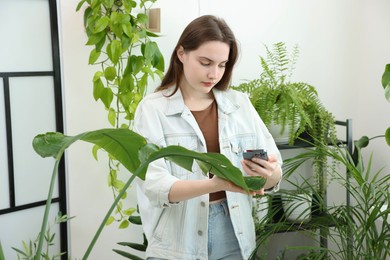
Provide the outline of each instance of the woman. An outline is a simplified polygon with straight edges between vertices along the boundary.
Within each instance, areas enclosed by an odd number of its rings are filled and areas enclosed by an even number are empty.
[[[161,84],[155,92],[145,97],[138,106],[135,117],[135,131],[146,137],[148,141],[163,147],[170,145],[178,145],[201,152],[214,152],[223,154],[246,175],[261,176],[267,178],[265,189],[277,189],[281,178],[281,157],[272,137],[245,94],[228,89],[230,82],[233,68],[238,56],[237,42],[230,28],[222,19],[206,14],[194,20],[184,30],[172,54],[169,68]],[[252,215],[252,195],[230,182],[212,175],[204,176],[197,165],[191,172],[162,159],[149,165],[145,181],[138,186],[138,203],[145,233],[148,240],[146,259],[247,259],[255,248],[255,233]],[[247,149],[264,149],[268,151],[268,161],[259,159],[243,160],[242,152]],[[256,192],[263,195],[264,189]]]

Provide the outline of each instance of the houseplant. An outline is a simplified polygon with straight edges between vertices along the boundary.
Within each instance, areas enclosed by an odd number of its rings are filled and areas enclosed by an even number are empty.
[[[113,128],[86,132],[75,136],[67,136],[61,133],[57,133],[53,132],[39,135],[34,138],[33,143],[34,150],[43,157],[55,157],[55,162],[53,170],[40,233],[45,234],[47,230],[48,220],[55,184],[59,164],[66,149],[75,142],[79,140],[91,143],[100,147],[121,163],[131,174],[104,217],[85,253],[82,259],[87,259],[92,250],[104,227],[109,220],[112,213],[117,206],[127,189],[136,177],[144,179],[149,163],[161,158],[171,161],[188,170],[191,171],[193,163],[197,163],[205,174],[211,171],[217,176],[228,180],[248,191],[253,189],[257,190],[264,186],[265,182],[265,178],[258,178],[244,177],[239,169],[232,165],[230,161],[222,154],[210,153],[200,153],[183,148],[179,146],[170,146],[161,148],[153,144],[148,144],[145,138],[138,134],[128,129],[120,128]],[[39,260],[42,256],[42,250],[44,243],[44,236],[39,236],[35,253],[34,260]]]
[[[308,149],[303,153],[284,161],[287,177],[285,181],[289,182],[289,175],[294,173],[299,166],[320,156],[324,156],[343,166],[338,172],[335,168],[327,168],[333,180],[347,190],[353,200],[353,205],[343,205],[329,206],[322,203],[323,201],[318,199],[314,204],[320,204],[314,209],[323,208],[318,213],[326,213],[326,221],[314,222],[312,227],[314,232],[319,228],[327,229],[332,226],[333,231],[326,234],[328,238],[336,247],[332,250],[321,247],[316,248],[306,247],[291,248],[286,247],[284,254],[290,250],[307,249],[311,257],[314,253],[314,258],[308,259],[322,259],[330,256],[335,259],[387,259],[390,255],[388,248],[390,241],[389,233],[390,199],[390,174],[383,174],[383,168],[374,173],[372,169],[372,156],[365,167],[361,151],[372,139],[384,137],[386,142],[390,147],[390,127],[385,130],[385,135],[379,135],[371,138],[364,136],[354,142],[355,146],[352,153],[343,147],[331,147],[320,142],[308,142],[308,146],[314,146],[316,149]],[[271,217],[281,220],[267,229],[260,229],[257,235],[258,247],[267,242],[268,237],[280,230],[288,230],[288,223],[279,217],[280,208],[271,207]],[[387,64],[382,77],[382,84],[386,98],[390,103],[390,64]],[[311,189],[314,193],[317,189]],[[312,198],[318,198],[318,194]],[[383,177],[379,177],[382,172]]]
[[[285,140],[288,144],[293,145],[297,139],[311,139],[314,143],[335,144],[337,141],[334,115],[324,107],[319,98],[315,87],[303,82],[292,82],[291,77],[298,57],[299,51],[296,45],[290,54],[288,51],[287,46],[284,42],[279,42],[274,44],[272,49],[265,45],[266,53],[266,57],[260,56],[261,67],[262,69],[259,78],[241,83],[237,86],[231,88],[247,93],[253,105],[267,127],[271,130],[276,125],[280,125],[279,132],[289,134]],[[313,161],[314,175],[317,179],[317,188],[323,196],[326,189],[327,179],[325,172],[327,167],[331,167],[325,156],[319,155]],[[272,133],[275,136],[279,133]]]
[[[99,1],[81,0],[76,7],[76,11],[83,11],[85,31],[88,38],[86,45],[91,48],[88,63],[97,69],[92,79],[93,87],[93,96],[96,101],[101,101],[107,112],[107,118],[110,125],[115,128],[131,128],[136,108],[144,96],[150,81],[163,76],[164,66],[164,59],[154,39],[159,36],[148,29],[148,11],[157,0],[125,1]],[[126,176],[127,172],[121,172],[121,164],[112,157],[108,157],[108,184],[116,198],[123,187],[122,176]],[[114,214],[110,218],[108,223],[118,223],[120,228],[126,228],[130,223],[128,219],[136,210],[135,208],[123,208],[121,202]],[[100,147],[95,145],[92,152],[96,160],[98,159],[97,153]]]
[[[335,250],[327,252],[343,259],[388,259],[390,255],[388,247],[390,240],[390,175],[383,172],[384,168],[374,171],[372,167],[373,159],[372,153],[367,162],[362,155],[361,150],[369,145],[370,140],[378,138],[384,138],[385,142],[390,146],[390,127],[388,127],[384,134],[372,137],[364,136],[354,142],[354,150],[351,152],[338,146],[336,150],[324,145],[317,145],[317,149],[309,151],[305,154],[299,156],[305,160],[311,157],[316,157],[315,153],[321,153],[343,165],[346,170],[345,172],[334,171],[330,173],[335,181],[347,190],[352,200],[350,204],[333,206],[327,209],[334,224],[334,230],[329,237],[334,242]],[[384,96],[390,103],[390,64],[386,64],[384,72],[382,76],[382,85],[384,89]]]
[[[290,54],[287,49],[287,45],[283,42],[279,42],[274,44],[272,49],[265,45],[266,53],[266,57],[260,56],[260,61],[262,70],[259,77],[255,79],[244,82],[231,88],[247,93],[252,103],[267,127],[271,127],[275,125],[281,126],[279,132],[288,134],[286,142],[292,145],[297,138],[305,132],[312,137],[319,141],[328,142],[328,138],[335,138],[334,116],[322,105],[315,87],[303,82],[293,82],[291,78],[299,53],[298,46],[295,46]]]

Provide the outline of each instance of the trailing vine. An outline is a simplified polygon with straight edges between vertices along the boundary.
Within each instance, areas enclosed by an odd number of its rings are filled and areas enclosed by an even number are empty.
[[[98,67],[93,77],[93,96],[96,101],[101,101],[107,112],[107,120],[113,128],[132,128],[135,110],[145,94],[149,83],[157,77],[161,79],[164,71],[164,59],[156,42],[151,40],[159,35],[147,30],[148,18],[147,12],[157,0],[83,0],[78,3],[76,11],[84,10],[84,24],[88,40],[86,45],[91,47],[88,64]],[[112,189],[114,200],[125,186],[120,177],[121,163],[108,153],[108,186]],[[136,212],[136,208],[123,208],[123,201],[127,195],[126,191],[112,216],[108,219],[107,224],[111,224],[115,221],[119,223],[119,228],[126,228],[129,224],[129,216]],[[101,148],[95,144],[93,148],[93,157],[98,161],[98,152]]]

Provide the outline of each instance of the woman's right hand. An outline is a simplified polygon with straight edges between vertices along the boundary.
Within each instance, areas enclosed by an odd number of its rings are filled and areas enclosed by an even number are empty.
[[[245,194],[249,194],[253,196],[256,195],[256,192],[251,192],[249,193],[242,188],[227,180],[221,178],[215,175],[214,175],[211,180],[213,183],[213,184],[217,190],[218,191],[226,191],[237,192]]]

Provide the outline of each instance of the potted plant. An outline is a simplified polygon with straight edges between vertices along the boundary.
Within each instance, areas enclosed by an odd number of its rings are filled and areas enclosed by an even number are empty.
[[[301,223],[309,221],[311,218],[312,196],[311,192],[302,192],[298,190],[281,190],[281,197],[282,205],[284,213],[286,220],[295,223]]]
[[[272,49],[265,45],[266,53],[266,57],[260,56],[262,72],[260,74],[259,78],[241,83],[237,86],[231,88],[247,93],[252,103],[267,127],[272,130],[275,125],[279,126],[277,132],[274,132],[274,136],[283,136],[275,138],[277,143],[286,143],[293,144],[296,139],[304,132],[320,141],[328,142],[327,138],[335,136],[334,118],[332,114],[324,107],[320,101],[315,87],[303,82],[292,82],[291,77],[300,51],[296,45],[290,55],[288,52],[285,42],[279,42],[274,44]],[[283,134],[287,135],[285,138]]]
[[[53,157],[55,161],[52,173],[40,234],[47,234],[48,220],[59,164],[66,149],[74,143],[79,140],[91,143],[100,147],[112,157],[119,161],[129,172],[130,176],[108,210],[90,243],[82,259],[87,259],[96,243],[101,233],[108,222],[113,212],[117,207],[120,200],[136,177],[144,180],[148,164],[161,158],[171,161],[188,170],[191,171],[194,163],[198,163],[205,175],[211,171],[217,176],[228,180],[247,191],[260,189],[265,185],[266,179],[249,176],[243,176],[241,170],[232,165],[231,163],[224,155],[215,153],[201,153],[189,150],[180,146],[169,146],[161,148],[153,144],[148,143],[144,137],[128,129],[122,128],[113,128],[111,129],[101,129],[93,131],[85,132],[75,136],[67,136],[61,133],[53,132],[37,135],[33,141],[33,148],[41,157]],[[40,235],[36,244],[33,258],[38,260],[44,257],[42,251],[45,241],[45,236]],[[0,255],[3,254],[0,247]]]
[[[334,144],[337,142],[335,122],[333,114],[326,109],[321,102],[314,86],[303,82],[293,82],[291,78],[299,53],[299,47],[295,46],[290,54],[284,42],[279,42],[274,44],[272,49],[265,45],[266,53],[266,57],[260,56],[261,67],[262,69],[259,78],[249,81],[244,82],[237,86],[231,88],[247,93],[256,110],[274,137],[277,144],[286,144],[293,145],[297,139],[308,139],[315,143]],[[327,180],[326,175],[326,168],[331,166],[325,156],[319,155],[314,161],[313,165],[314,171],[314,175],[317,179],[317,187],[321,194],[325,197],[325,193]],[[272,130],[278,125],[276,132]]]
[[[346,189],[353,203],[331,206],[326,205],[318,198],[319,194],[313,196],[312,214],[327,214],[311,225],[313,233],[318,231],[315,227],[325,230],[332,226],[333,232],[325,232],[328,239],[335,246],[331,249],[321,247],[314,250],[322,256],[312,258],[315,259],[332,258],[337,259],[386,259],[390,257],[390,253],[388,249],[390,229],[390,174],[383,174],[383,168],[374,173],[372,166],[372,156],[365,164],[360,150],[368,145],[371,139],[384,137],[386,142],[390,147],[390,126],[384,134],[370,138],[365,136],[354,142],[355,146],[353,152],[342,146],[331,147],[321,142],[308,143],[316,149],[309,149],[305,152],[284,161],[288,169],[286,181],[297,168],[305,162],[312,160],[322,155],[345,167],[331,168],[330,173],[334,181]],[[268,229],[261,229],[257,235],[259,245],[263,244],[266,238],[279,230],[285,230],[285,223],[278,212],[281,208],[277,208],[272,215],[282,220]],[[390,103],[390,64],[387,64],[382,77],[382,85],[385,91],[385,97]],[[312,255],[312,248],[302,246],[297,249],[307,249]],[[281,204],[279,195],[279,200],[272,200],[276,204]],[[321,211],[315,208],[315,204],[319,204]]]

